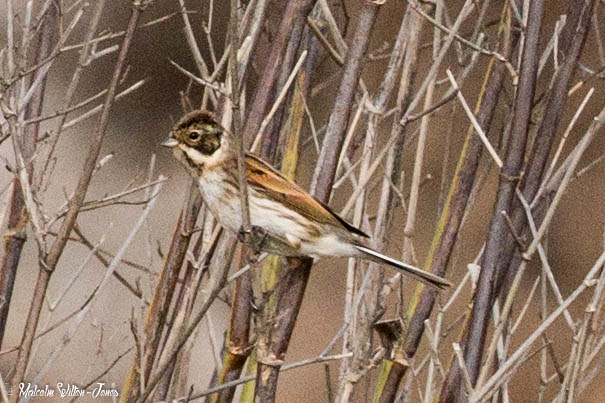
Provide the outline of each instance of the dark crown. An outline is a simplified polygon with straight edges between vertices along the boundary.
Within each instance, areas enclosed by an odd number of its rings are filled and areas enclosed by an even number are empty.
[[[213,116],[210,112],[203,110],[197,110],[190,112],[184,116],[177,122],[176,127],[178,129],[185,129],[193,125],[210,124],[216,125],[217,123]]]

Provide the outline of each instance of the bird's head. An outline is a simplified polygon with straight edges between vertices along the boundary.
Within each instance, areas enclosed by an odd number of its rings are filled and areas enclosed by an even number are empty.
[[[198,171],[204,168],[209,168],[214,166],[231,157],[232,152],[231,141],[231,137],[228,131],[221,126],[208,112],[196,110],[187,114],[176,123],[165,140],[161,145],[171,148],[177,159],[183,163],[187,168],[191,168]]]

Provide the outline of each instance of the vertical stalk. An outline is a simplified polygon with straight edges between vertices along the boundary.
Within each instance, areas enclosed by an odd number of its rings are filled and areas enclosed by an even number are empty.
[[[26,321],[25,328],[16,362],[12,385],[12,389],[16,391],[24,378],[38,322],[45,298],[46,292],[51,275],[64,251],[69,236],[76,222],[80,208],[86,195],[96,164],[109,120],[110,112],[116,97],[118,84],[121,77],[125,62],[140,15],[144,7],[141,0],[133,0],[132,11],[107,93],[99,120],[91,136],[91,142],[84,166],[74,193],[68,204],[68,211],[60,227],[56,238],[47,254],[40,249],[39,268],[38,278],[36,282],[34,295]],[[12,397],[12,402],[17,402],[18,394],[14,393]]]
[[[454,248],[462,222],[467,203],[469,199],[481,156],[482,143],[471,124],[468,130],[437,227],[425,265],[429,271],[440,276],[444,275]],[[407,359],[415,356],[424,331],[425,322],[431,314],[436,298],[435,292],[419,284],[411,301],[406,315],[410,320],[403,340],[395,350],[394,360],[379,398],[379,402],[391,402],[395,399],[398,388],[408,369]],[[477,120],[484,132],[489,131],[506,73],[506,66],[492,57],[489,64],[475,109]],[[502,15],[500,33],[500,48],[505,57],[510,54],[511,42],[506,24],[510,22],[507,12],[508,5],[506,5]]]
[[[257,344],[257,377],[255,392],[257,398],[274,396],[278,372],[274,370],[275,362],[274,348],[281,343],[273,339],[273,328],[278,320],[278,296],[275,292],[280,280],[280,272],[290,267],[279,268],[279,256],[270,256],[263,266],[260,280],[262,284],[260,285],[263,310],[258,321],[257,332],[258,339]],[[281,172],[292,181],[295,177],[298,160],[300,132],[304,118],[303,89],[305,87],[306,75],[303,71],[298,78],[289,112],[289,118],[286,126],[284,155]],[[270,385],[258,379],[258,373],[269,374],[268,380],[273,381]]]
[[[558,127],[568,96],[568,90],[575,70],[584,46],[589,29],[593,9],[595,2],[591,0],[575,0],[568,6],[566,23],[559,37],[559,51],[564,57],[552,82],[552,87],[548,92],[548,98],[542,120],[537,131],[534,144],[529,154],[527,166],[520,185],[525,199],[531,202],[538,192]],[[509,234],[500,262],[496,282],[496,294],[500,293],[506,276],[508,276],[507,284],[510,284],[519,261],[516,244]],[[518,199],[514,197],[511,213],[514,231],[518,234],[522,234],[527,222],[524,210]]]
[[[261,79],[246,116],[246,123],[243,129],[243,136],[247,145],[251,145],[259,129],[267,111],[275,96],[275,90],[279,77],[287,47],[293,30],[292,27],[298,24],[300,19],[304,20],[311,10],[316,0],[287,1],[287,3],[278,30],[277,34],[273,40],[273,44],[269,57],[265,60],[266,65],[261,75]]]
[[[407,262],[413,262],[414,257],[412,240],[415,234],[415,226],[417,207],[424,155],[425,146],[428,134],[429,115],[425,115],[421,120],[420,133],[418,137],[413,169],[407,212],[406,222],[404,227],[403,260]],[[424,109],[429,108],[433,102],[433,96],[436,80],[434,75],[429,78],[424,101]],[[439,52],[440,38],[438,28],[434,28],[433,52],[432,58],[435,62]],[[443,5],[441,1],[437,1],[435,12],[435,18],[438,24],[442,22],[440,21],[443,9]]]
[[[352,42],[346,57],[343,74],[326,134],[311,186],[312,192],[317,199],[328,202],[346,130],[348,120],[353,104],[353,100],[361,72],[362,58],[366,51],[369,39],[377,14],[379,6],[369,2],[364,4]],[[270,356],[263,360],[259,357],[257,377],[256,399],[263,401],[274,401],[280,365],[286,352],[309,276],[312,258],[289,258],[287,267],[283,269],[276,293],[277,314],[275,322],[271,331]]]
[[[145,342],[143,346],[142,356],[135,356],[134,360],[122,391],[120,401],[125,402],[135,400],[141,392],[139,385],[144,385],[151,375],[154,363],[158,354],[161,336],[162,336],[177,283],[178,278],[189,244],[194,226],[202,203],[202,199],[196,183],[192,181],[186,200],[186,204],[180,215],[174,232],[169,250],[164,260],[163,266],[148,310],[144,328]]]
[[[496,203],[493,209],[482,265],[469,326],[468,337],[464,352],[465,360],[471,382],[475,383],[479,373],[480,365],[489,318],[491,314],[491,302],[497,266],[501,251],[508,234],[508,227],[502,212],[508,210],[514,195],[515,189],[519,180],[524,159],[536,83],[539,37],[542,18],[543,0],[536,0],[531,2],[528,16],[527,31],[524,44],[518,90],[515,105],[512,130],[507,147],[505,160],[501,170]],[[465,388],[461,386],[458,393],[459,402],[465,400]]]
[[[361,72],[363,57],[366,52],[371,34],[379,9],[379,5],[366,1],[359,15],[359,20],[350,46],[346,55],[343,73],[332,112],[329,119],[324,139],[311,186],[311,191],[317,199],[328,203],[336,171],[324,168],[335,166],[338,162],[345,135],[350,114],[353,106],[353,102]]]
[[[252,347],[249,340],[251,309],[252,283],[252,273],[249,271],[236,280],[232,301],[230,321],[226,337],[226,353],[223,361],[223,365],[216,381],[216,385],[224,384],[239,378],[245,363],[250,353]],[[235,392],[235,388],[230,388],[211,396],[209,401],[213,403],[232,401]],[[242,250],[241,249],[241,263],[244,259]]]
[[[15,177],[12,181],[10,198],[8,208],[8,220],[4,238],[2,257],[0,263],[0,347],[4,336],[16,273],[20,260],[22,250],[27,238],[26,229],[29,219],[19,179]],[[57,41],[58,5],[54,4],[48,8],[36,42],[34,64],[39,64],[50,55]],[[30,183],[33,177],[33,165],[30,161],[36,152],[40,123],[35,123],[24,128],[23,138],[17,140],[22,142],[21,147],[26,166],[27,173]],[[25,108],[23,120],[27,120],[39,116],[42,111],[47,78],[46,76]]]

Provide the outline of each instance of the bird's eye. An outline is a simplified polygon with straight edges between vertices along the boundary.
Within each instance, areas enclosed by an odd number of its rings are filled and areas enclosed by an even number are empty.
[[[195,141],[199,139],[200,137],[200,132],[198,131],[193,131],[189,133],[189,139],[193,141]]]

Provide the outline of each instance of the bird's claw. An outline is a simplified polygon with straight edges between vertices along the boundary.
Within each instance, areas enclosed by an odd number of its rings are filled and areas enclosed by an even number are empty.
[[[254,293],[251,289],[250,292],[250,297],[249,295],[250,301],[250,307],[253,313],[257,314],[263,311],[263,304],[258,304],[254,295]]]
[[[258,306],[253,298],[250,302],[250,306],[253,313],[256,314],[257,314],[263,311],[263,307],[262,309],[259,305]]]
[[[247,245],[252,249],[257,252],[261,251],[267,237],[267,233],[265,229],[259,226],[252,226],[248,231],[241,226],[238,232],[238,240],[243,243]]]
[[[246,242],[250,235],[251,231],[251,228],[250,230],[246,230],[242,225],[239,229],[237,236],[238,240],[243,243],[247,243]]]

